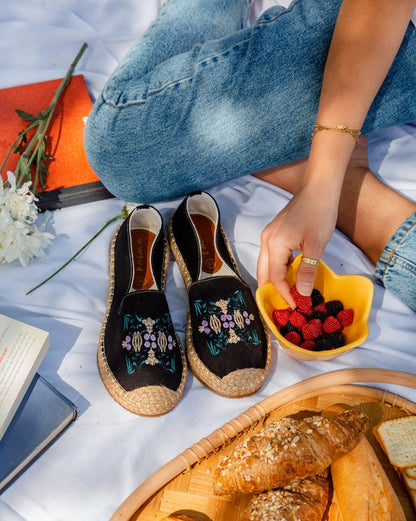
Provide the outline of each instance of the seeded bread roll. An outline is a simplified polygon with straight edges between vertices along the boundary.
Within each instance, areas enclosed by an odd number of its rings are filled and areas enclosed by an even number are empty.
[[[363,438],[357,446],[349,453],[333,462],[331,471],[334,490],[343,521],[407,521],[398,498],[384,470],[367,439]]]
[[[291,481],[315,476],[330,466],[333,461],[345,454],[355,447],[369,426],[369,418],[357,410],[348,410],[338,414],[334,419],[315,416],[301,420],[289,417],[284,418],[265,427],[257,434],[243,441],[230,456],[224,459],[218,466],[214,475],[214,490],[217,495],[224,495],[238,493],[260,493],[267,490],[284,487]]]
[[[283,488],[272,490],[253,496],[249,504],[243,517],[243,521],[322,521],[323,516],[327,507],[329,498],[329,479],[328,472],[326,471],[321,475],[293,481]]]

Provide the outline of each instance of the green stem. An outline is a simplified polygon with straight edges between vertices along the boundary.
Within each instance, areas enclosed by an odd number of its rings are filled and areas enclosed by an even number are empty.
[[[28,295],[33,292],[40,287],[50,280],[56,275],[60,272],[68,265],[81,253],[111,224],[115,221],[121,218],[125,218],[125,213],[122,213],[106,222],[106,224],[86,243],[66,262],[57,270],[47,278],[27,292],[26,295]]]
[[[84,43],[73,61],[70,65],[65,76],[61,82],[52,99],[47,109],[42,113],[43,115],[47,114],[47,118],[40,120],[39,119],[29,125],[28,129],[37,126],[39,127],[32,138],[23,155],[28,161],[29,167],[37,155],[36,145],[34,145],[41,143],[44,139],[55,109],[57,103],[60,97],[67,86],[70,80],[74,70],[86,49],[88,45]],[[17,140],[13,144],[1,166],[0,171],[1,172]],[[21,186],[25,179],[19,178],[21,179],[16,179],[16,185],[17,187]],[[32,189],[36,192],[37,181],[38,175],[36,177],[35,183]],[[32,152],[32,148],[34,148],[33,154]],[[37,174],[38,174],[38,166],[37,168]]]
[[[18,142],[22,139],[23,136],[27,134],[30,130],[38,125],[38,121],[33,121],[35,122],[30,123],[26,129],[20,133],[19,134],[13,142],[4,159],[0,166],[0,173],[2,172],[4,167],[6,163],[13,151]],[[7,180],[3,182],[7,184]]]

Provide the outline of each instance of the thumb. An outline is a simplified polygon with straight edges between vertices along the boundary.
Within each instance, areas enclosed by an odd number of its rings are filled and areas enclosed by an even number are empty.
[[[306,296],[310,296],[313,290],[317,270],[317,266],[320,261],[304,256],[303,255],[301,261],[298,267],[296,278],[296,286],[299,293]]]

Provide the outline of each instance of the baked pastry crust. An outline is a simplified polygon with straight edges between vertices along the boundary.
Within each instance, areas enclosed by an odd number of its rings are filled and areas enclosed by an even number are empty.
[[[334,460],[342,456],[355,447],[369,427],[369,420],[366,415],[356,410],[348,410],[342,412],[333,418],[326,418],[318,415],[303,419],[287,417],[266,426],[257,434],[247,439],[237,446],[234,452],[219,464],[214,475],[214,492],[219,495],[226,495],[238,493],[260,493],[267,490],[285,487],[290,481],[316,476],[329,467]]]
[[[253,496],[246,510],[243,521],[297,521],[301,520],[314,521],[321,521],[328,505],[330,484],[328,470],[321,475],[301,480],[295,480],[290,483],[284,488],[267,491]]]

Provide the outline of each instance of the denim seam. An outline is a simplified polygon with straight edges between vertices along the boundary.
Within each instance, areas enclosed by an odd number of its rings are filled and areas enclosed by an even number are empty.
[[[111,100],[107,99],[103,99],[105,104],[113,107],[121,109],[140,104],[145,104],[148,98],[139,98],[137,99],[128,101],[124,103],[120,104]],[[182,78],[169,83],[157,89],[150,90],[146,93],[150,96],[157,94],[164,90],[188,81],[192,81],[192,76]]]
[[[250,38],[243,40],[237,44],[234,45],[226,49],[219,53],[209,56],[208,56],[201,61],[197,62],[196,61],[195,67],[200,67],[201,65],[220,57],[226,55],[232,51],[237,50],[245,44],[249,42],[250,42]]]
[[[383,270],[383,274],[381,278],[383,279],[390,264],[391,264],[392,260],[395,255],[397,250],[405,238],[409,233],[416,225],[412,225],[401,238],[394,248],[390,253],[389,257],[388,258],[385,262],[385,266]],[[410,272],[413,270],[409,270],[407,266],[399,259],[401,258],[396,258],[396,262],[399,263],[406,269]],[[383,253],[380,258],[380,260],[383,255]]]
[[[245,44],[251,40],[245,39],[237,44],[230,47],[224,50],[220,53],[215,54],[207,57],[201,61],[195,63],[195,68],[203,66],[203,64],[214,61],[215,59],[227,54],[231,51],[238,49]],[[170,82],[156,89],[148,90],[148,97],[161,93],[165,90],[189,81],[192,81],[193,77],[189,76],[184,78]],[[133,101],[129,101],[120,105],[109,100],[105,99],[104,102],[108,105],[119,108],[122,108],[132,106],[139,104],[144,104],[148,98],[141,98]]]
[[[165,90],[189,81],[192,81],[192,76],[188,76],[190,77],[181,78],[181,79],[170,82],[156,89],[149,89],[148,94],[149,96],[157,94]],[[145,99],[142,101],[144,102],[147,100]]]

